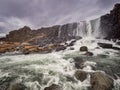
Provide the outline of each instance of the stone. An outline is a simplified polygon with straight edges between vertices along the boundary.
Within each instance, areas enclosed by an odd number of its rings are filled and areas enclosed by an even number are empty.
[[[74,75],[76,78],[77,79],[81,81],[82,83],[87,77],[88,73],[84,71],[80,70],[77,70]]]
[[[63,90],[61,86],[54,84],[50,85],[52,86],[46,87],[45,88],[44,90]]]
[[[102,72],[93,72],[95,73],[91,73],[91,83],[93,90],[112,90],[113,86],[113,82],[114,82],[112,78],[106,74]]]
[[[88,51],[88,50],[87,46],[81,46],[80,49],[80,51]]]

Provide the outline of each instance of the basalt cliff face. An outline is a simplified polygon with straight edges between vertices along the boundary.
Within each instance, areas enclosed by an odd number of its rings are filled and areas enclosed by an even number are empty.
[[[37,45],[43,46],[47,44],[59,43],[64,42],[71,39],[74,39],[75,37],[76,36],[72,35],[72,30],[77,28],[77,23],[72,23],[59,26],[61,25],[57,25],[52,27],[43,28],[36,30],[31,30],[29,27],[25,26],[24,27],[17,30],[15,30],[8,33],[10,34],[6,35],[7,36],[3,39],[4,38],[0,39],[3,40],[13,42],[26,42]],[[70,32],[71,30],[71,34]]]
[[[110,11],[110,13],[105,15],[101,16],[101,22],[100,20],[101,26],[100,25],[101,28],[102,35],[103,33],[105,37],[107,39],[120,39],[120,4],[116,4],[113,9],[113,10]]]

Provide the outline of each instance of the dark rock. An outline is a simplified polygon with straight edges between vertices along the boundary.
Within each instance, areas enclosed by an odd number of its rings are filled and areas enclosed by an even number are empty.
[[[95,55],[93,53],[88,51],[89,52],[87,52],[83,55],[91,56]]]
[[[67,47],[63,45],[59,45],[56,47],[56,51],[59,51],[67,49],[65,48]]]
[[[120,4],[119,3],[114,6],[113,10],[110,11],[110,13],[102,16],[101,17],[100,24],[101,22],[100,27],[101,33],[104,35],[105,39],[111,40],[112,39],[120,39]]]
[[[74,40],[70,42],[67,46],[73,46],[76,41],[77,40]]]
[[[114,81],[113,80],[112,78],[111,78],[107,75],[101,72],[95,72],[91,74],[91,83],[93,90],[112,90]]]
[[[44,90],[63,90],[61,86],[54,84],[53,84],[50,86],[45,88]]]
[[[105,48],[112,49],[113,45],[108,43],[98,43],[99,46],[103,48]]]
[[[88,73],[84,71],[80,70],[77,70],[74,75],[76,78],[77,79],[81,81],[81,82],[85,80],[87,77]]]
[[[112,49],[116,50],[120,50],[120,48],[118,47],[112,47]]]
[[[87,46],[81,46],[80,49],[80,51],[88,51],[88,50]]]
[[[83,67],[84,61],[83,59],[79,57],[74,57],[76,58],[72,58],[74,59],[75,67],[75,68],[80,69],[84,68]]]

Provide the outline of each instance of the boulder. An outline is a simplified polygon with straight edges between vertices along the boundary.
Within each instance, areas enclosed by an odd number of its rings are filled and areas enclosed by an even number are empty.
[[[80,49],[80,51],[88,51],[88,50],[87,46],[81,46]]]
[[[44,90],[63,90],[61,86],[54,84],[50,85],[52,86],[46,87],[45,88]]]
[[[88,73],[84,71],[80,70],[77,70],[74,75],[76,78],[77,79],[81,81],[82,83],[87,77]]]
[[[91,83],[93,90],[112,90],[113,86],[113,79],[109,77],[109,76],[104,73],[100,72],[95,72],[91,74]]]

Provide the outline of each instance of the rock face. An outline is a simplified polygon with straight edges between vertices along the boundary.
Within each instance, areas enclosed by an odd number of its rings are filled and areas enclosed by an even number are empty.
[[[103,16],[101,16],[101,20],[100,23],[101,21],[101,25],[100,28],[101,26],[101,30],[102,34],[106,37],[103,38],[110,39],[120,39],[120,4],[116,4],[114,7],[113,11],[112,9],[110,13]]]
[[[101,72],[95,72],[91,74],[91,83],[93,90],[112,90],[113,86],[113,79],[112,79],[107,75]]]
[[[24,26],[24,27],[17,30],[16,30],[9,32],[9,34],[5,37],[7,38],[1,38],[0,40],[2,40],[12,42],[28,42],[32,44],[40,45],[41,46],[45,46],[47,44],[61,43],[62,42],[76,38],[79,38],[75,36],[74,31],[77,27],[77,23],[69,23],[71,24],[59,25],[58,25],[50,27],[42,28],[35,30],[33,30],[27,26]]]

